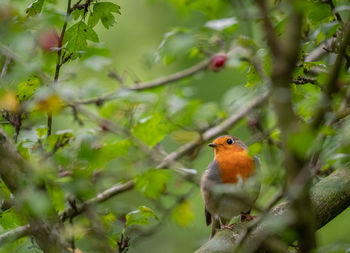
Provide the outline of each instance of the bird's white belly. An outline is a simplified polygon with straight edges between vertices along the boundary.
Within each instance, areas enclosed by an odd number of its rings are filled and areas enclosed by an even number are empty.
[[[206,205],[207,210],[214,216],[220,216],[227,219],[230,219],[235,216],[239,215],[243,212],[247,212],[251,209],[257,198],[260,190],[260,184],[258,184],[255,178],[250,178],[243,182],[239,182],[234,184],[218,184],[214,182],[207,182],[206,187],[202,188],[202,192]]]

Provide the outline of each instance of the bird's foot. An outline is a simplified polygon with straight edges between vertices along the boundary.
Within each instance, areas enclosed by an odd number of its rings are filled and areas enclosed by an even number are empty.
[[[232,230],[234,226],[234,224],[231,224],[227,225],[221,224],[220,227],[221,230],[227,229]]]
[[[241,223],[246,222],[248,222],[253,220],[258,216],[253,216],[249,214],[251,213],[242,213],[241,216]]]

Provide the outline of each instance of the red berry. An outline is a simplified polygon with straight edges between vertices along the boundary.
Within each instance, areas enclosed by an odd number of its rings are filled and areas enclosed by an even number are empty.
[[[226,54],[224,54],[220,53],[222,54],[217,54],[215,55],[211,58],[210,67],[213,70],[219,70],[223,68],[228,58]]]
[[[41,32],[38,37],[38,43],[41,49],[45,52],[50,52],[56,50],[58,46],[59,37],[56,31],[51,29],[50,30],[46,30]]]

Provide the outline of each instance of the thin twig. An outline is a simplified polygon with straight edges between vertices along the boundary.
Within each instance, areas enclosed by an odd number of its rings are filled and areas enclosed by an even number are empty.
[[[124,90],[140,91],[153,88],[172,83],[176,81],[190,76],[207,68],[210,62],[211,61],[207,59],[195,65],[188,68],[165,77],[161,77],[157,79],[149,81],[141,82],[137,82],[130,86],[132,87],[125,87],[124,84],[122,89],[116,91],[112,91],[100,96],[92,98],[76,100],[72,103],[68,103],[67,106],[78,105],[91,104],[95,104],[98,106],[102,105],[104,102],[112,100],[119,98],[119,94]],[[112,71],[109,75],[113,78],[120,82],[120,76],[116,77]]]
[[[164,168],[168,166],[171,162],[176,160],[183,156],[197,147],[210,140],[216,136],[225,132],[240,120],[244,117],[251,112],[251,110],[265,102],[269,96],[270,92],[267,92],[257,97],[251,102],[238,110],[238,112],[234,114],[230,117],[219,124],[211,128],[206,131],[199,137],[195,140],[191,142],[180,147],[175,151],[166,156],[164,160],[156,168]]]
[[[27,225],[21,226],[14,229],[8,231],[0,235],[0,246],[9,241],[12,241],[20,238],[25,236],[29,234],[30,230],[30,226],[28,223]]]
[[[206,59],[191,67],[165,77],[161,77],[157,79],[150,81],[143,82],[139,83],[135,83],[133,87],[128,88],[126,89],[138,91],[153,88],[167,84],[169,84],[181,79],[188,77],[195,74],[196,73],[207,68],[208,67],[210,63],[210,59]]]
[[[334,44],[337,40],[336,38],[332,37],[319,45],[319,46],[307,55],[304,60],[306,62],[313,62],[318,60],[324,55],[331,51],[334,45]]]
[[[269,11],[267,7],[267,4],[265,0],[256,0],[257,5],[260,10],[260,11],[262,18],[263,25],[266,33],[267,42],[274,57],[276,57],[280,55],[280,51],[281,51],[279,42],[272,23],[270,18],[269,17]]]
[[[135,182],[134,180],[130,180],[126,182],[121,184],[120,183],[113,186],[100,193],[94,197],[82,203],[77,205],[73,208],[74,207],[70,206],[65,210],[61,213],[59,215],[61,219],[63,222],[69,218],[73,218],[78,215],[85,211],[88,207],[105,201],[113,197],[118,194],[122,193],[131,189],[133,189]]]
[[[54,78],[54,85],[57,84],[59,77],[61,66],[63,65],[64,61],[64,59],[62,59],[62,46],[65,33],[67,27],[70,14],[72,10],[71,7],[71,0],[68,0],[67,5],[67,9],[66,14],[65,21],[62,28],[60,36],[58,42],[58,47],[57,56],[55,73]],[[49,112],[48,115],[47,127],[48,126],[47,136],[49,136],[51,135],[52,127],[52,112]]]
[[[0,44],[0,53],[4,55],[7,55],[9,58],[23,67],[26,68],[28,67],[28,64],[21,59],[23,58],[19,56],[12,51],[6,46],[1,43]],[[41,70],[39,69],[35,69],[31,72],[33,72],[37,73],[39,77],[45,81],[49,81],[51,78],[45,73]]]
[[[5,56],[6,57],[5,62],[2,69],[0,77],[0,80],[4,78],[7,72],[9,65],[11,62],[11,58],[8,52]]]
[[[321,101],[318,107],[318,110],[315,115],[312,125],[316,129],[320,124],[326,115],[327,111],[331,105],[330,103],[333,92],[334,94],[337,90],[337,81],[341,70],[341,66],[343,61],[344,56],[346,53],[346,48],[350,41],[350,28],[347,26],[345,26],[345,29],[342,42],[339,49],[337,57],[334,64],[333,63],[332,69],[328,76],[328,79],[325,85],[325,91],[322,95]]]

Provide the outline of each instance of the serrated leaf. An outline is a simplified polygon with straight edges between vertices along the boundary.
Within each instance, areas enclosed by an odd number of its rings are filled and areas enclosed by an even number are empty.
[[[89,26],[82,21],[79,21],[68,29],[65,34],[64,38],[63,45],[66,45],[66,49],[71,53],[76,53],[83,50],[88,47],[87,46],[87,41],[90,40],[88,41],[98,42],[99,40],[97,35],[95,31]]]
[[[126,222],[125,227],[128,227],[132,225],[145,225],[149,224],[149,219],[154,218],[154,219],[158,219],[153,210],[145,206],[139,206],[138,210],[133,211],[128,213],[126,216]]]
[[[20,102],[25,101],[31,98],[32,96],[39,87],[41,85],[41,81],[38,77],[34,76],[33,76],[22,82],[18,85],[17,92],[17,96]]]
[[[136,189],[140,191],[146,195],[147,197],[154,198],[154,199],[160,196],[160,195],[164,190],[167,182],[169,178],[169,174],[165,171],[160,170],[154,171],[156,170],[151,170],[141,175],[137,178],[136,185]]]
[[[42,9],[44,2],[44,0],[36,0],[27,7],[26,12],[28,16],[34,16],[40,13]]]
[[[115,18],[113,14],[113,13],[120,14],[120,8],[121,7],[116,4],[109,2],[101,2],[94,4],[93,11],[90,15],[88,20],[88,24],[92,27],[96,26],[100,19],[102,23],[106,29],[109,29],[115,22]]]
[[[84,9],[76,9],[71,13],[71,17],[72,16],[74,20],[77,20],[79,17],[84,15]]]
[[[151,147],[152,147],[162,140],[163,140],[166,135],[168,131],[168,127],[167,126],[163,121],[162,117],[158,114],[154,114],[154,115],[141,119],[138,123],[132,130],[132,132],[135,136],[143,141]]]

